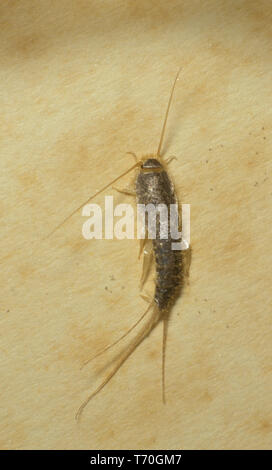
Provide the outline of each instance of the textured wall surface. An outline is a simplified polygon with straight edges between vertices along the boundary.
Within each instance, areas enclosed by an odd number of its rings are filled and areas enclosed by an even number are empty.
[[[1,416],[0,449],[61,449],[106,448],[157,449],[267,448],[271,445],[271,171],[271,139],[272,1],[210,0],[202,1],[122,0],[10,1],[0,4],[0,124],[1,310],[0,315],[1,387],[0,396]],[[74,419],[76,409],[106,374],[105,366],[116,355],[111,351],[80,370],[82,363],[126,330],[140,315],[147,306],[138,293],[141,263],[138,259],[138,242],[133,240],[84,240],[81,234],[82,218],[80,211],[48,239],[43,238],[62,220],[94,192],[132,165],[128,150],[140,154],[156,151],[166,105],[173,80],[179,65],[184,67],[175,94],[164,145],[165,154],[178,156],[169,169],[181,202],[191,203],[191,228],[192,258],[189,283],[171,313],[167,349],[167,405],[161,403],[161,324],[142,344],[103,391],[88,405],[79,424]],[[129,198],[115,192],[115,202],[128,202]],[[152,293],[153,285],[151,280],[145,289]],[[103,205],[104,193],[95,201]],[[117,184],[123,187],[130,177]]]

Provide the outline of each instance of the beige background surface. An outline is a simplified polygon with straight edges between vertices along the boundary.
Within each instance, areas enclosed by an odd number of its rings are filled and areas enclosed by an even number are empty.
[[[10,1],[0,5],[0,39],[1,269],[1,448],[5,449],[180,448],[271,448],[271,162],[272,1],[150,1]],[[146,307],[139,295],[138,241],[86,241],[81,237],[82,216],[79,212],[48,240],[41,241],[60,221],[91,194],[131,166],[131,158],[124,153],[132,149],[139,155],[156,150],[166,104],[175,74],[181,64],[184,70],[177,86],[164,148],[167,155],[177,155],[170,169],[181,202],[191,203],[191,238],[193,253],[189,283],[172,312],[167,347],[167,406],[161,404],[161,324],[127,362],[103,392],[90,403],[79,425],[73,420],[77,408],[104,375],[103,367],[115,356],[113,351],[80,371],[82,362],[125,331]],[[115,202],[129,202],[125,196],[118,194]],[[96,202],[103,202],[103,194]]]

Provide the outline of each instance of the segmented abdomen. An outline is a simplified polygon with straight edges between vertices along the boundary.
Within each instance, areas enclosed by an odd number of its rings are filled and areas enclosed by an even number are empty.
[[[158,306],[160,311],[168,311],[170,307],[177,297],[181,288],[182,274],[182,259],[180,250],[173,250],[172,243],[181,242],[181,239],[172,239],[170,231],[170,205],[177,203],[173,186],[165,170],[158,172],[139,173],[136,182],[136,191],[138,204],[153,204],[157,206],[164,203],[168,209],[168,227],[164,232],[168,234],[166,239],[160,239],[161,223],[159,215],[159,210],[156,220],[156,238],[152,240],[156,266],[156,284],[154,300]]]

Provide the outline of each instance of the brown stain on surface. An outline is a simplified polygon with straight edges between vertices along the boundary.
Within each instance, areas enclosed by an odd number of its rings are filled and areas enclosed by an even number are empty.
[[[42,35],[38,34],[25,34],[20,37],[15,39],[11,47],[10,45],[10,51],[12,54],[12,47],[13,49],[13,53],[22,57],[20,58],[25,60],[30,58],[40,52],[41,52],[44,45],[44,41]]]
[[[79,135],[72,130],[61,135],[58,139],[51,154],[51,158],[53,158],[55,163],[56,174],[60,182],[68,188],[70,184],[82,186],[82,181],[86,180],[84,186],[87,186],[88,174],[92,174],[92,161],[93,157],[92,153],[91,136],[93,130],[85,132]]]
[[[18,266],[18,271],[23,280],[29,279],[33,274],[35,272],[35,268],[30,263],[25,263]]]
[[[16,172],[16,177],[22,186],[24,190],[33,190],[33,187],[37,185],[38,183],[38,179],[36,170],[20,172],[20,170]]]

